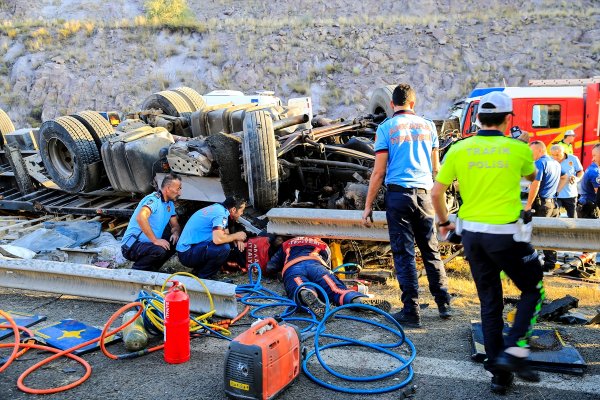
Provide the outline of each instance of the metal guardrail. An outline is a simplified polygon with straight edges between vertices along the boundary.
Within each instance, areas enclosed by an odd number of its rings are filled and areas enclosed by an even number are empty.
[[[268,233],[294,236],[307,235],[333,239],[344,239],[374,241],[389,241],[385,212],[379,211],[373,213],[373,225],[370,229],[362,226],[362,211],[320,209],[276,208],[266,213],[269,220],[267,228]],[[535,248],[578,251],[600,251],[600,220],[557,218],[541,218],[533,218],[532,244]]]
[[[0,260],[0,286],[10,288],[39,291],[126,302],[134,301],[140,290],[160,290],[163,283],[170,275],[167,274],[126,269],[107,269],[88,265],[40,260]],[[236,285],[215,281],[203,280],[212,296],[217,315],[233,319],[238,314],[235,292]],[[191,278],[183,276],[176,276],[177,280],[184,284],[190,297],[190,307],[191,311],[203,313],[210,310],[208,297],[204,289],[198,282]]]

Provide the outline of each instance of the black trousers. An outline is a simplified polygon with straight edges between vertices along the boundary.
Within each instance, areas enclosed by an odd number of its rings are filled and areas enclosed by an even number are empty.
[[[565,208],[567,215],[568,218],[577,218],[576,213],[576,197],[571,197],[573,198],[558,198],[558,206],[561,207]]]
[[[590,219],[598,219],[600,215],[599,209],[594,202],[588,202],[584,204],[582,203],[577,203],[577,213],[579,218]]]
[[[149,242],[141,242],[136,240],[131,246],[126,246],[124,245],[121,247],[123,256],[127,259],[135,262],[131,269],[150,271],[158,271],[163,265],[175,252],[175,246],[172,242],[169,250],[166,250]],[[171,230],[168,224],[162,235],[162,239],[169,241],[171,234]]]
[[[506,347],[525,346],[531,334],[531,330],[536,321],[539,309],[544,298],[543,275],[540,262],[534,249],[529,243],[515,242],[511,234],[476,233],[462,230],[462,241],[466,257],[469,263],[481,305],[481,316],[485,350],[488,358],[492,362]],[[500,274],[501,270],[505,272],[521,292],[521,297],[517,305],[517,311],[513,325],[507,337],[503,339],[503,294]]]
[[[386,215],[390,238],[390,243],[393,256],[397,279],[401,290],[401,299],[404,311],[408,313],[419,313],[419,289],[415,255],[415,242],[419,249],[428,280],[430,291],[439,307],[450,303],[446,272],[438,250],[438,242],[434,230],[434,211],[430,194],[424,191],[415,189],[399,192],[389,190],[386,195]]]
[[[539,199],[534,202],[533,207],[535,211],[534,217],[544,217],[559,218],[560,212],[555,199],[540,200]],[[557,261],[557,252],[554,250],[543,250],[544,258],[544,270],[549,271],[555,268],[555,265]]]

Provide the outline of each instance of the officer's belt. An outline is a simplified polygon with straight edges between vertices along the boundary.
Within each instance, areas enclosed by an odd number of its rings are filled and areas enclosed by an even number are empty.
[[[518,232],[519,228],[516,223],[504,224],[491,224],[461,220],[459,221],[461,231],[466,230],[472,232],[480,233],[503,234],[514,234]]]
[[[393,184],[388,184],[387,186],[387,190],[391,192],[395,192],[414,193],[418,193],[427,194],[428,190],[427,189],[419,188],[407,188],[399,185]]]

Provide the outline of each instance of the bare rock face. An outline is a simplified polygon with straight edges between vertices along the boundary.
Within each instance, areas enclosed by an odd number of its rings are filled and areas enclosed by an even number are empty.
[[[417,3],[403,2],[374,3],[369,1],[335,0],[324,2],[299,2],[288,0],[250,4],[239,2],[225,7],[218,1],[187,0],[189,7],[199,25],[195,28],[153,26],[144,24],[144,0],[117,0],[106,3],[83,0],[0,0],[0,21],[9,27],[0,33],[0,107],[8,112],[17,127],[40,125],[39,114],[44,120],[86,109],[136,111],[146,97],[153,92],[184,85],[205,92],[216,89],[233,89],[252,92],[256,89],[271,89],[284,100],[299,93],[312,97],[315,111],[326,111],[328,118],[351,118],[366,111],[371,92],[380,86],[409,81],[417,90],[417,113],[432,118],[443,118],[449,106],[478,86],[525,85],[529,79],[582,78],[600,75],[600,36],[595,0],[564,3],[558,0],[534,1],[506,0],[496,5],[482,0],[459,2],[448,0],[425,0]],[[79,28],[65,33],[66,21]]]

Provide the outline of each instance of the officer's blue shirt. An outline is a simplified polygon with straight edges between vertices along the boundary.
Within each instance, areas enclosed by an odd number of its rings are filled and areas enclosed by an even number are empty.
[[[564,174],[561,170],[560,164],[549,156],[548,155],[544,155],[535,162],[537,173],[535,180],[540,181],[539,196],[544,199],[551,198],[555,198],[556,196],[560,178]]]
[[[580,194],[579,203],[584,204],[588,202],[595,202],[596,198],[596,193],[595,189],[598,189],[600,185],[600,168],[596,163],[592,163],[585,172],[583,177],[581,181],[580,190]]]
[[[583,170],[581,163],[577,157],[573,155],[566,155],[566,158],[560,163],[562,172],[568,176],[576,176],[577,173]],[[558,198],[573,198],[577,197],[578,193],[577,188],[577,183],[567,183],[558,195]]]
[[[142,231],[137,221],[137,217],[143,207],[148,207],[151,211],[148,221],[151,229],[157,238],[161,238],[162,234],[169,222],[170,218],[176,215],[175,207],[173,201],[164,201],[162,193],[159,191],[144,197],[137,206],[131,218],[128,226],[122,240],[121,245],[132,246],[136,239],[142,242],[150,242],[150,240]]]
[[[433,122],[417,116],[411,111],[397,111],[392,118],[386,120],[378,127],[375,142],[375,153],[388,152],[387,172],[385,179],[385,185],[394,184],[409,188],[416,188],[431,189],[433,185],[432,170],[432,149],[440,147],[437,132]]]
[[[212,232],[216,229],[227,230],[230,213],[222,204],[217,203],[199,210],[195,212],[186,224],[177,243],[176,250],[179,252],[185,252],[194,244],[205,242],[212,241]]]

